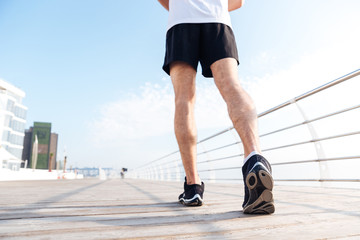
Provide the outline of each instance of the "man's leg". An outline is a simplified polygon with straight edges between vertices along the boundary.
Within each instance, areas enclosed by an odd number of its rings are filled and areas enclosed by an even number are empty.
[[[215,83],[227,105],[229,114],[234,126],[242,141],[244,148],[244,155],[248,156],[251,152],[256,151],[260,153],[260,149],[258,135],[257,116],[254,104],[250,97],[241,86],[238,79],[237,64],[236,60],[232,58],[225,58],[215,62],[210,66],[214,77]]]
[[[174,126],[176,138],[178,143],[183,164],[187,179],[187,185],[196,184],[201,184],[201,181],[198,175],[196,161],[197,149],[196,151],[197,136],[197,132],[194,115],[195,96],[196,72],[190,65],[184,62],[173,62],[170,67],[170,74],[174,89],[175,95],[175,113]]]
[[[244,196],[243,209],[244,213],[251,214],[272,214],[275,210],[272,193],[273,185],[273,180],[271,174],[271,165],[263,156],[259,155],[261,150],[259,144],[257,124],[257,116],[253,102],[249,96],[239,84],[237,72],[237,63],[235,59],[231,58],[226,58],[217,61],[210,66],[217,86],[228,107],[229,114],[234,126],[241,138],[244,148],[245,157],[255,150],[258,153],[246,158],[247,160],[242,169],[245,187],[244,188],[245,192]]]

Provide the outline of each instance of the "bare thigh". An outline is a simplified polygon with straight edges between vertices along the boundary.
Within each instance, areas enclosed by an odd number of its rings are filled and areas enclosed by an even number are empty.
[[[178,101],[195,101],[195,83],[196,73],[195,69],[188,64],[187,63],[178,61],[179,62],[175,62],[170,65],[170,74],[174,89],[175,95],[175,100]]]

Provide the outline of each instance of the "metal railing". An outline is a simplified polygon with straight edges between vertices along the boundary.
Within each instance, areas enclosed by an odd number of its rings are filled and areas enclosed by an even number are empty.
[[[307,128],[307,130],[302,129],[300,132],[310,134],[310,139],[303,139],[289,143],[284,144],[280,143],[274,146],[263,147],[262,151],[265,156],[270,155],[274,156],[269,158],[273,167],[275,181],[288,182],[360,182],[360,176],[335,178],[330,177],[328,165],[330,162],[357,161],[360,159],[360,148],[355,146],[357,152],[349,156],[344,155],[327,157],[323,145],[328,142],[335,141],[339,141],[343,142],[345,138],[360,137],[360,124],[355,124],[355,128],[351,131],[346,131],[328,136],[318,137],[318,134],[313,124],[321,124],[318,126],[326,126],[327,124],[321,122],[328,121],[333,118],[342,117],[347,114],[359,114],[360,102],[360,94],[346,106],[340,109],[307,119],[304,109],[297,103],[324,92],[328,89],[338,86],[342,83],[347,82],[359,83],[360,79],[355,77],[360,76],[360,69],[357,70],[321,86],[283,103],[257,115],[260,121],[267,115],[267,122],[276,121],[272,114],[277,113],[291,106],[295,106],[303,119],[295,123],[280,127],[260,134],[260,139],[274,137],[270,142],[282,142],[283,138],[277,135],[285,134],[300,128]],[[225,143],[220,139],[218,144],[215,140],[228,134],[226,140],[233,139],[235,134],[234,127],[229,127],[197,142],[199,148],[205,149],[198,153],[198,167],[201,178],[205,180],[234,181],[242,180],[240,172],[241,172],[242,161],[240,158],[244,156],[240,139],[236,136],[237,139]],[[183,180],[184,174],[179,151],[177,150],[147,163],[129,172],[129,177],[146,179],[169,180]],[[300,165],[314,164],[318,164],[318,177],[297,177],[297,172],[300,171],[293,168],[289,170],[276,169],[296,165],[298,169]],[[306,153],[313,151],[314,158],[304,159],[302,156],[298,159],[287,156],[286,161],[271,153],[278,151],[277,156],[283,155],[284,151],[300,155],[307,155],[297,153],[301,152],[298,147],[303,147],[307,148]],[[331,132],[335,124],[328,124],[327,132]],[[331,150],[340,144],[337,143],[333,143],[329,145]],[[337,97],[332,94],[328,98],[337,101]],[[326,102],[316,108],[321,108],[330,103]],[[208,142],[212,142],[211,146],[205,146]],[[314,166],[303,171],[313,170]],[[357,121],[350,116],[351,121]],[[285,175],[280,173],[286,171]],[[348,140],[353,143],[353,139]],[[355,142],[360,141],[355,138]],[[315,145],[309,148],[311,144]],[[228,171],[236,171],[231,173]]]

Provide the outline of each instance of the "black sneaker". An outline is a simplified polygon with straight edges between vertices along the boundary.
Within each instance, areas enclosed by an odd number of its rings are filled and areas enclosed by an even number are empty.
[[[254,155],[246,162],[242,168],[244,180],[245,196],[243,205],[243,212],[246,214],[269,214],[274,213],[275,209],[274,204],[272,191],[273,187],[273,179],[271,173],[271,167],[269,163],[265,158],[260,155]]]
[[[187,206],[201,206],[203,203],[204,183],[202,181],[201,185],[197,184],[187,185],[186,179],[185,177],[184,188],[184,193],[180,194],[179,198],[179,202]]]

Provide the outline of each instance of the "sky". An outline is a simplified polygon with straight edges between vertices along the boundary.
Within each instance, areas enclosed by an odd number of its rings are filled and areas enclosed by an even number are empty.
[[[0,78],[22,89],[26,94],[23,104],[28,107],[27,128],[33,125],[34,121],[51,122],[53,132],[59,133],[58,160],[68,157],[69,165],[76,167],[136,167],[178,149],[173,132],[173,91],[170,78],[161,69],[164,57],[167,13],[157,1],[142,0],[138,1],[101,0],[0,0]],[[272,1],[262,0],[254,1],[248,0],[242,8],[231,13],[233,28],[240,56],[239,79],[254,100],[259,113],[283,102],[355,70],[360,67],[360,14],[360,1],[309,0],[299,1],[278,0]],[[199,73],[197,81],[197,94],[196,117],[200,139],[231,126],[225,106],[211,79],[205,79]]]

